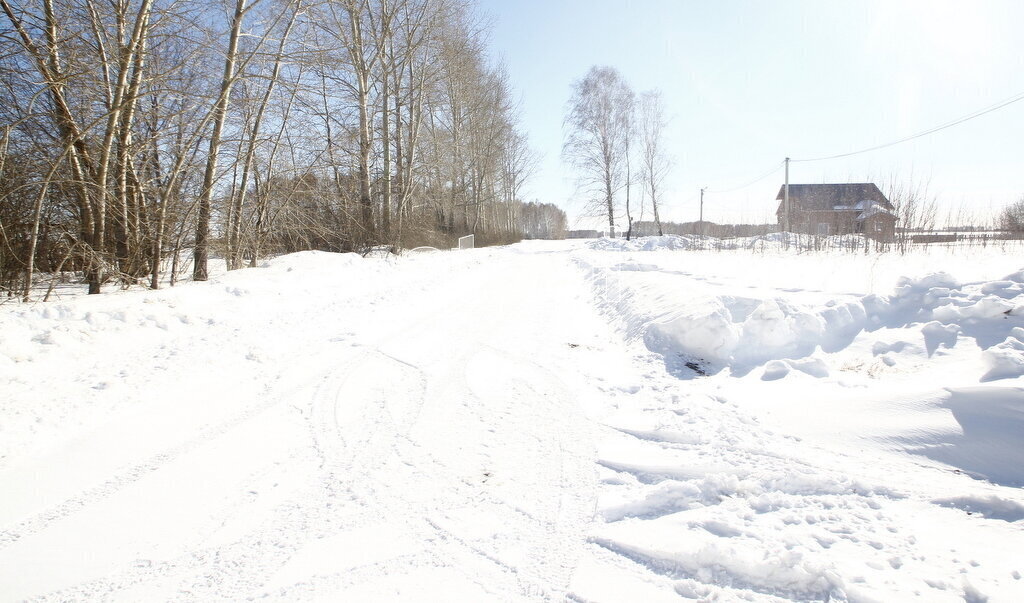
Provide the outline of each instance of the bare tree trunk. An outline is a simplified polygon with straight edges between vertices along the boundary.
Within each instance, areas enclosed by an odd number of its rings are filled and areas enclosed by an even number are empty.
[[[414,176],[413,172],[417,155],[416,151],[424,118],[424,102],[426,86],[425,82],[427,69],[425,65],[421,66],[421,73],[418,78],[414,76],[414,67],[410,56],[407,64],[409,84],[409,100],[408,109],[409,115],[406,130],[408,138],[404,142],[399,134],[399,145],[404,144],[405,151],[400,145],[398,149],[398,161],[400,180],[399,187],[400,193],[398,213],[399,217],[399,244],[401,244],[402,229],[409,210],[409,202],[415,189]],[[413,87],[418,80],[419,84],[415,91]],[[396,115],[400,115],[400,111],[396,107]],[[401,161],[404,155],[405,162]]]
[[[654,189],[652,186],[652,204],[654,216],[659,236],[664,236],[662,224],[660,220],[657,202],[656,197],[654,194]]]
[[[658,194],[660,190],[660,184],[664,178],[669,168],[669,161],[664,155],[662,144],[662,136],[665,124],[660,91],[652,90],[641,93],[640,102],[640,129],[642,153],[642,180],[646,185],[651,200],[655,221],[659,236],[663,236],[663,229],[660,219],[658,204]]]
[[[279,42],[269,82],[258,107],[251,130],[242,167],[242,172],[239,190],[233,205],[233,223],[229,224],[228,245],[229,249],[228,270],[234,270],[242,267],[241,246],[241,233],[242,215],[255,153],[266,109],[272,96],[281,71],[286,43],[297,16],[299,7],[296,6],[287,24]]]
[[[177,281],[180,253],[182,245],[183,233],[179,232],[175,240],[175,243],[173,251],[169,283],[170,287],[174,287]]]
[[[275,172],[276,160],[299,87],[295,87],[290,95],[268,158],[266,173],[264,178],[267,185],[261,186],[258,180],[256,181],[257,199],[255,234],[253,245],[250,267],[256,267],[263,251],[263,244],[266,237],[266,231],[269,226],[269,211],[268,207],[269,199],[269,192],[265,190],[271,181]]]
[[[633,220],[631,213],[630,201],[631,183],[631,163],[629,153],[629,143],[628,139],[625,146],[626,190],[626,194],[625,205],[627,221],[627,228],[626,237],[627,241],[631,240]]]
[[[73,190],[82,217],[81,224],[82,239],[93,249],[86,272],[89,280],[89,294],[100,293],[102,280],[102,260],[100,256],[105,246],[105,232],[103,198],[104,193],[95,191],[90,181],[96,182],[95,165],[84,139],[83,131],[79,126],[64,94],[65,76],[62,70],[58,44],[63,40],[58,32],[58,22],[52,0],[43,0],[43,12],[42,21],[45,34],[45,47],[38,46],[7,0],[0,0],[0,6],[17,33],[21,46],[33,60],[52,101],[52,114],[62,145],[62,156],[67,158],[73,174]]]
[[[611,166],[609,165],[605,171],[605,177],[604,181],[605,187],[605,194],[609,227],[609,237],[614,238],[615,234],[614,209],[614,204],[613,181],[611,173]]]
[[[391,23],[392,15],[389,11],[387,0],[381,0],[381,25],[382,33],[379,52],[384,59],[384,67],[381,78],[382,96],[382,133],[383,173],[381,219],[381,228],[383,237],[390,241],[392,192],[392,187],[390,113],[390,80],[394,71],[394,62],[393,49],[391,41]]]
[[[50,175],[43,183],[40,191],[36,199],[33,214],[33,220],[27,261],[23,297],[23,302],[28,302],[30,298],[33,281],[33,275],[34,271],[36,250],[38,242],[38,236],[42,213],[43,203],[49,188],[50,177],[52,177],[53,170]],[[5,136],[4,145],[4,152],[6,153],[7,140]]]
[[[339,202],[344,202],[342,179],[339,163],[334,151],[336,143],[332,125],[332,117],[328,101],[327,82],[325,74],[321,70],[320,85],[320,99],[323,104],[323,115],[326,134],[326,151],[335,186],[335,191]]]
[[[130,86],[133,82],[130,76],[137,54],[142,53],[144,37],[148,28],[149,16],[152,0],[143,0],[137,14],[131,37],[126,45],[122,37],[125,26],[124,4],[120,6],[117,15],[119,55],[117,65],[117,79],[110,96],[106,125],[98,162],[98,171],[96,179],[96,217],[93,253],[102,256],[105,252],[106,222],[109,170],[114,149],[125,114],[130,111],[129,106],[134,106],[135,100],[131,94]],[[122,262],[127,256],[127,245],[123,234],[128,222],[126,199],[120,195],[116,198],[119,223],[115,223],[115,254]],[[115,169],[127,169],[122,164]],[[128,127],[130,127],[130,115],[128,115]],[[93,0],[86,0],[90,5]]]
[[[161,265],[163,250],[163,243],[165,234],[168,199],[168,189],[164,186],[160,186],[157,197],[156,224],[153,236],[150,264],[151,279],[150,283],[151,289],[158,289],[161,270]],[[149,160],[152,166],[154,181],[162,182],[160,151],[157,135],[158,125],[159,106],[157,96],[152,96],[150,117],[153,134]]]
[[[131,256],[139,251],[136,247],[139,237],[138,220],[139,208],[135,206],[139,195],[138,177],[135,173],[131,156],[132,131],[145,62],[144,58],[150,18],[148,14],[140,16],[139,39],[132,53],[132,74],[122,101],[125,106],[119,118],[116,165],[117,195],[120,220],[117,253],[120,269],[123,274],[134,275],[135,270],[131,263]],[[128,71],[127,63],[123,70]]]
[[[403,146],[401,86],[400,77],[396,72],[395,81],[394,108],[395,120],[394,128],[395,152],[395,187],[398,192],[398,200],[395,210],[395,219],[397,223],[393,236],[395,246],[400,249],[402,240],[403,215],[405,210],[406,195],[403,162]]]
[[[370,159],[372,144],[369,104],[370,87],[369,82],[372,62],[365,57],[362,21],[364,11],[370,9],[364,0],[348,0],[345,5],[348,16],[350,38],[348,42],[350,54],[352,58],[353,76],[356,82],[356,102],[358,110],[358,176],[360,213],[364,238],[367,245],[372,244],[374,236],[374,222],[370,181]]]
[[[222,135],[230,94],[235,78],[235,70],[241,26],[246,9],[246,0],[236,0],[220,91],[215,106],[213,131],[211,135],[208,154],[201,191],[195,243],[193,281],[204,281],[208,279],[208,267],[210,224],[213,189]]]

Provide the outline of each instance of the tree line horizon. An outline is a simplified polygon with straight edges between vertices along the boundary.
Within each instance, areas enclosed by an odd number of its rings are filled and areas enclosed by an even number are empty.
[[[449,247],[458,236],[474,233],[479,246],[564,230],[565,214],[553,204],[523,202],[523,186],[538,160],[523,131],[507,71],[487,58],[488,32],[471,0],[167,0],[0,0],[0,64],[5,100],[0,106],[0,284],[9,295],[29,294],[34,272],[80,270],[92,294],[108,283],[161,285],[168,273],[174,285],[183,252],[192,250],[192,279],[207,280],[211,255],[222,257],[231,271],[271,255],[309,249],[363,252],[376,248]]]

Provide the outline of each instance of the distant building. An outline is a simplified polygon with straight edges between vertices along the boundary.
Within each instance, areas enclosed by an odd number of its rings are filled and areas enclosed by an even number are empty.
[[[895,237],[895,224],[897,220],[892,204],[874,183],[855,183],[851,184],[789,184],[790,231],[822,236],[861,233],[880,241],[893,241]],[[780,228],[784,228],[785,219],[784,195],[786,186],[781,186],[777,198],[779,204],[777,215]]]

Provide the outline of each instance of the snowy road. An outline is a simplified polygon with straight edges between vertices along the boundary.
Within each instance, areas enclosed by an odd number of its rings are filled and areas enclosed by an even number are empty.
[[[906,319],[908,292],[887,302],[884,327],[856,317],[879,305],[870,286],[793,277],[745,276],[752,261],[771,268],[771,258],[723,256],[703,269],[685,254],[622,254],[551,242],[384,261],[316,253],[289,255],[261,268],[160,292],[133,292],[13,309],[0,313],[0,381],[7,390],[0,439],[0,599],[89,600],[556,600],[617,601],[690,599],[1008,601],[1024,598],[1024,506],[1014,440],[969,449],[960,442],[985,425],[972,408],[988,404],[1015,430],[1024,415],[1024,390],[1019,376],[977,388],[990,348],[1021,321],[1013,312],[979,323],[981,312],[1022,301],[1021,282],[942,289],[959,311],[934,309],[946,322],[923,330],[933,311]],[[666,351],[683,329],[687,345],[721,353],[685,366],[687,354]]]
[[[369,292],[323,294],[313,299],[291,289],[299,279],[327,279],[344,292],[361,286],[330,269],[346,266],[336,258],[320,256],[318,266],[275,275],[272,286],[284,297],[269,304],[263,294],[227,286],[203,304],[222,326],[181,334],[173,343],[182,355],[215,341],[217,352],[205,362],[170,362],[158,368],[173,374],[154,401],[138,400],[125,417],[101,420],[46,456],[8,469],[4,483],[31,482],[3,504],[4,533],[0,534],[0,583],[5,599],[50,593],[56,598],[238,598],[266,594],[288,598],[335,593],[364,597],[405,595],[441,599],[508,599],[565,594],[595,504],[594,425],[580,411],[573,344],[591,340],[600,324],[584,300],[581,276],[570,268],[537,270],[544,256],[518,255],[497,262],[481,251],[473,257],[424,257],[384,269],[390,278],[371,280]],[[73,389],[125,369],[111,365],[74,378],[60,393],[73,400]],[[144,396],[147,378],[142,375],[121,385]],[[115,350],[119,333],[89,345]],[[209,394],[189,382],[217,383]],[[178,306],[155,294],[153,306]]]

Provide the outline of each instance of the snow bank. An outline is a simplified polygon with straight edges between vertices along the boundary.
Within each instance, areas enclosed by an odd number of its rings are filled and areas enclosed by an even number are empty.
[[[752,311],[746,309],[750,300],[719,298],[701,306],[667,317],[650,325],[645,333],[645,341],[650,349],[665,354],[675,353],[693,357],[714,365],[740,365],[759,364],[771,358],[804,356],[812,352],[824,333],[825,321],[822,317],[802,310],[780,299],[766,299],[757,304]]]
[[[928,356],[955,347],[962,338],[973,339],[982,350],[987,370],[979,379],[986,381],[1024,376],[1024,289],[1018,281],[1020,272],[995,281],[964,284],[946,272],[936,272],[917,277],[901,277],[890,294],[834,299],[819,305],[800,304],[779,296],[703,295],[681,285],[684,275],[661,271],[656,264],[629,261],[603,267],[584,257],[576,260],[586,270],[602,310],[625,327],[628,336],[642,339],[649,350],[661,354],[671,363],[682,364],[703,374],[714,373],[727,368],[739,376],[770,361],[807,359],[818,352],[831,353],[846,348],[860,333],[918,325]],[[765,380],[780,379],[793,371],[817,377],[828,376],[829,368],[820,360],[810,363],[775,363],[766,367]]]
[[[666,354],[677,353],[712,362],[721,363],[727,362],[736,348],[740,338],[739,332],[733,325],[733,316],[724,304],[712,302],[703,307],[699,306],[677,313],[661,322],[650,324],[644,335],[644,340],[650,350]]]
[[[1024,329],[1014,326],[1010,335],[1001,343],[991,347],[983,352],[983,360],[988,370],[982,377],[982,381],[989,381],[1001,379],[1018,377],[1024,375]]]
[[[601,251],[629,252],[637,251],[692,250],[751,250],[762,251],[788,249],[860,249],[864,248],[864,238],[860,235],[838,235],[823,237],[794,233],[781,233],[777,232],[757,236],[722,239],[704,235],[669,235],[636,237],[630,240],[623,238],[602,238],[588,241],[586,245],[589,249]]]
[[[1020,488],[1024,479],[1024,326],[1021,322],[1023,272],[1013,271],[1020,258],[931,258],[845,254],[646,252],[642,241],[578,251],[575,258],[594,290],[597,305],[648,366],[663,363],[675,380],[661,381],[660,370],[645,368],[633,389],[608,387],[617,404],[603,421],[610,429],[598,452],[602,483],[591,542],[604,562],[584,574],[608,589],[579,584],[580,600],[601,600],[621,576],[637,574],[663,592],[699,600],[821,600],[878,601],[919,599],[938,601],[1024,600],[1024,580],[1008,552],[1020,549],[1024,504]]]
[[[264,262],[261,267],[218,274],[205,283],[189,283],[159,290],[112,291],[96,296],[74,296],[62,301],[4,306],[0,312],[0,383],[5,383],[5,396],[1,396],[0,465],[31,454],[78,427],[84,429],[114,411],[130,408],[139,401],[160,397],[183,361],[219,370],[208,376],[222,387],[223,375],[256,369],[292,347],[266,337],[262,327],[287,315],[292,329],[299,333],[309,319],[292,308],[313,308],[309,313],[357,295],[375,292],[388,262],[362,259],[359,255],[309,251],[287,255]],[[72,373],[74,380],[52,378],[66,367],[80,367]],[[257,380],[239,380],[248,388]],[[83,358],[93,360],[82,367]],[[112,376],[109,367],[118,367]]]
[[[587,241],[587,247],[594,250],[605,251],[645,251],[668,250],[681,250],[703,248],[702,244],[714,240],[710,237],[704,237],[697,235],[666,235],[655,237],[639,237],[628,240],[621,238],[603,238]]]

